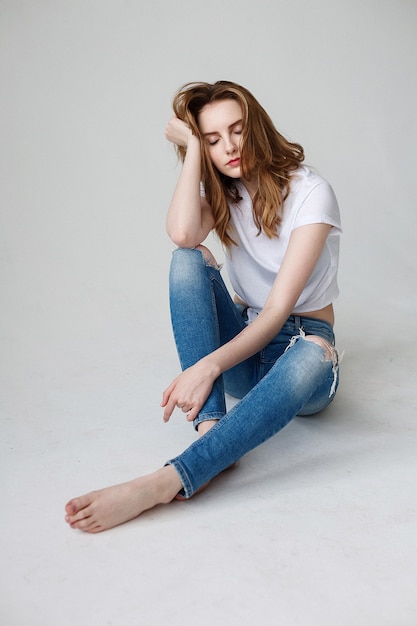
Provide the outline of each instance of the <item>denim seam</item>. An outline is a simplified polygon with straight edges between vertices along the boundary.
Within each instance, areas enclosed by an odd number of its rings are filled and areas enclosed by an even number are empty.
[[[219,326],[218,311],[217,313],[216,299],[214,291],[213,280],[214,282],[214,277],[210,276],[209,277],[211,289],[211,298],[212,308],[215,319],[216,335],[217,333],[216,339],[219,346],[220,344]]]

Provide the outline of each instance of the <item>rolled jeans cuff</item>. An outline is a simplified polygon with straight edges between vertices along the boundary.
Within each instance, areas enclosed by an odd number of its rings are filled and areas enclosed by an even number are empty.
[[[223,418],[225,414],[226,413],[218,412],[208,412],[210,413],[199,414],[193,421],[193,425],[195,430],[197,430],[198,426],[201,422],[213,420],[219,420]]]
[[[183,486],[183,489],[179,491],[179,494],[184,497],[189,498],[193,495],[194,491],[190,480],[182,464],[176,459],[171,460],[166,462],[165,466],[169,465],[173,466],[177,472]]]

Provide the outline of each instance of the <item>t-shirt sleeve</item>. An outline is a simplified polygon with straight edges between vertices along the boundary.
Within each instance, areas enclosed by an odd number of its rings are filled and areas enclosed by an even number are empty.
[[[339,206],[334,192],[331,186],[326,180],[323,179],[317,183],[305,197],[300,204],[293,221],[292,229],[309,224],[318,223],[324,223],[333,226],[338,233],[342,232]]]

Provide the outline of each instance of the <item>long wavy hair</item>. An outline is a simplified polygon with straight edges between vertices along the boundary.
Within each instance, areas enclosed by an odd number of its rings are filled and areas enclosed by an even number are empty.
[[[194,82],[188,83],[178,90],[173,100],[173,108],[175,115],[190,127],[194,135],[200,139],[201,147],[201,174],[207,200],[213,211],[215,222],[215,230],[222,243],[228,248],[237,242],[233,241],[228,202],[237,202],[241,199],[235,179],[225,176],[216,169],[210,158],[207,143],[202,136],[198,124],[199,114],[205,105],[218,101],[228,99],[236,100],[242,108],[243,124],[240,152],[242,179],[257,181],[257,190],[253,200],[253,217],[259,233],[263,231],[269,238],[278,237],[283,204],[290,190],[290,181],[292,173],[298,168],[304,159],[304,151],[301,145],[287,141],[277,130],[268,114],[247,89],[235,83],[227,81],[219,81],[212,84],[203,82]],[[180,145],[175,147],[182,162],[185,157],[186,149]]]

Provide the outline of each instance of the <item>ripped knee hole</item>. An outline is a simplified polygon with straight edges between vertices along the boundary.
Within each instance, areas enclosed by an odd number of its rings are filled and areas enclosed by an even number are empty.
[[[336,351],[335,347],[325,340],[323,337],[314,335],[306,335],[303,337],[306,341],[310,341],[322,347],[325,352],[325,360],[330,361],[334,360]]]
[[[202,245],[198,245],[195,249],[201,251],[201,252],[203,256],[204,260],[208,266],[214,267],[216,269],[221,269],[212,253],[211,252],[206,246]]]

